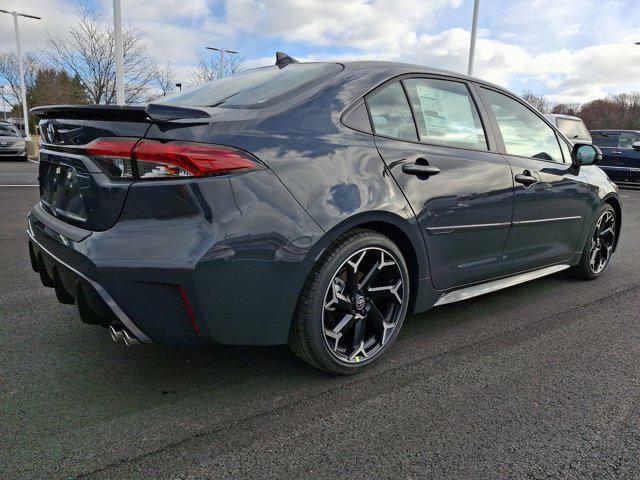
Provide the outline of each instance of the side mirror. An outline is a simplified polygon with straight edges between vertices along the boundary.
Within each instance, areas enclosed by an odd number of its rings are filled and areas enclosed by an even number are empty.
[[[640,151],[640,142],[634,142],[632,145],[633,150]]]
[[[598,147],[591,144],[577,143],[572,146],[572,163],[576,166],[596,165],[602,158],[602,153]]]

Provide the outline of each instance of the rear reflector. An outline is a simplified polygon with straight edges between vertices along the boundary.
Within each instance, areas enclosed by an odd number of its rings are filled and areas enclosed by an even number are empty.
[[[185,289],[181,286],[179,286],[179,289],[184,306],[193,327],[197,335],[201,336],[200,330],[196,321],[195,316],[187,299]]]
[[[221,175],[236,171],[256,170],[262,168],[255,158],[248,154],[239,150],[223,146],[173,141],[164,143],[152,140],[142,140],[136,145],[133,154],[138,166],[140,179],[149,178],[187,176],[198,177],[216,175]]]

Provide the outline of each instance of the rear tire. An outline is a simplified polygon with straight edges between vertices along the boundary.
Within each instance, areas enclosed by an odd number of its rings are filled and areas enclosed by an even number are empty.
[[[569,271],[574,278],[584,280],[593,280],[599,277],[609,265],[618,234],[617,230],[616,213],[611,204],[605,203],[599,208],[583,250],[579,263]]]
[[[390,239],[375,231],[359,229],[342,235],[328,248],[314,266],[299,296],[289,336],[289,346],[299,357],[314,366],[327,372],[344,375],[359,372],[373,363],[388,349],[398,335],[407,312],[409,300],[409,276],[405,261],[399,249]]]

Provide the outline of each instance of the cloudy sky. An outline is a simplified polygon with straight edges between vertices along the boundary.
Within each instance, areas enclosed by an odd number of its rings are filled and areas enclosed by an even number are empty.
[[[272,63],[275,50],[281,50],[301,59],[377,59],[406,61],[462,72],[466,70],[473,0],[141,0],[122,0],[124,20],[144,30],[150,51],[161,61],[172,61],[183,81],[196,53],[206,45],[222,46],[240,51],[251,66]],[[640,0],[481,0],[475,74],[518,92],[528,89],[562,101],[583,101],[623,91],[640,91],[640,45],[635,45],[640,39]],[[101,11],[108,19],[112,14],[112,0],[0,0],[0,8],[17,10],[42,16],[42,21],[23,19],[21,25],[25,48],[37,48],[44,44],[43,28],[62,35],[74,21],[74,10],[81,3]],[[11,16],[0,14],[0,49],[15,49]]]

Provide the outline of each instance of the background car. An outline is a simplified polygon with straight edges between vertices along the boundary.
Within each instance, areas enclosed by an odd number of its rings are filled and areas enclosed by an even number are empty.
[[[600,148],[603,154],[603,159],[599,165],[608,175],[615,182],[621,184],[640,185],[640,130],[592,130],[591,133],[594,144]]]
[[[615,249],[622,216],[616,186],[595,166],[601,154],[593,145],[570,144],[523,100],[499,87],[476,79],[414,65],[384,62],[300,63],[280,53],[276,65],[245,71],[147,106],[57,106],[32,109],[41,120],[40,179],[41,200],[27,217],[31,266],[62,303],[76,303],[83,321],[108,327],[115,341],[199,345],[210,343],[268,345],[287,343],[302,359],[326,371],[343,374],[356,372],[376,361],[397,337],[407,313],[419,312],[569,269],[579,278],[594,279],[603,273]]]
[[[555,126],[557,127],[560,132],[564,134],[569,141],[573,143],[579,142],[584,143],[592,143],[592,139],[590,134],[583,121],[578,117],[560,114],[545,114],[544,116]]]
[[[10,123],[0,122],[0,159],[6,158],[26,161],[27,157],[25,141],[16,127]]]

